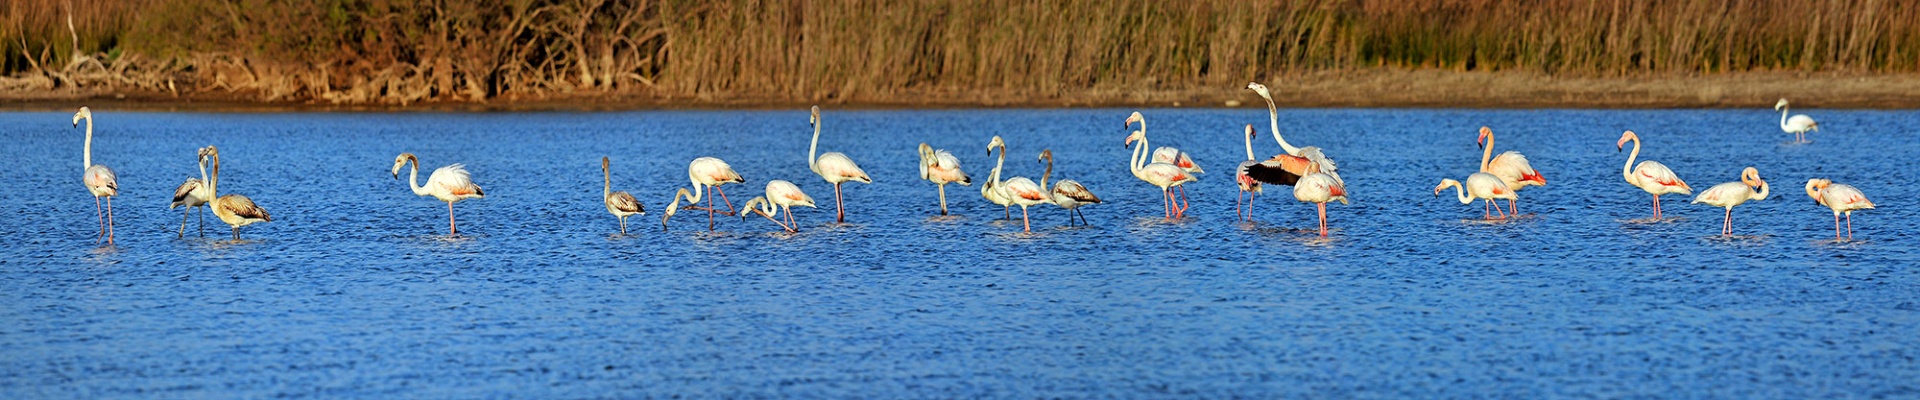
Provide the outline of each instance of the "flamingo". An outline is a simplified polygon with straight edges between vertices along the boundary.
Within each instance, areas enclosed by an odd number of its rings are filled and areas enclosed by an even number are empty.
[[[1236,196],[1236,213],[1244,221],[1251,221],[1253,200],[1262,190],[1261,183],[1250,176],[1248,171],[1250,167],[1259,163],[1255,157],[1251,145],[1251,139],[1258,134],[1250,123],[1245,128],[1245,134],[1243,138],[1247,156],[1247,160],[1242,162],[1237,166],[1235,180],[1239,190]],[[1240,202],[1242,195],[1247,198],[1244,213],[1242,212]]]
[[[1727,209],[1723,224],[1722,235],[1731,235],[1731,209],[1750,200],[1763,200],[1768,196],[1769,187],[1765,181],[1760,178],[1756,168],[1747,166],[1742,172],[1740,181],[1722,183],[1714,186],[1704,191],[1693,199],[1692,203],[1702,203]],[[1761,188],[1758,192],[1754,192],[1753,187]]]
[[[220,169],[220,157],[216,147],[208,146],[205,150],[212,163],[212,174],[207,184],[207,193],[214,199],[209,202],[209,207],[218,219],[231,226],[234,241],[240,239],[239,228],[255,223],[272,221],[271,216],[262,208],[258,206],[249,198],[243,195],[233,194],[218,196],[217,187]]]
[[[1166,219],[1170,220],[1182,216],[1186,208],[1177,206],[1174,202],[1171,187],[1180,186],[1186,183],[1197,181],[1196,177],[1171,164],[1157,162],[1148,164],[1146,151],[1148,144],[1144,129],[1134,131],[1126,140],[1125,145],[1132,146],[1135,141],[1141,142],[1139,146],[1134,147],[1129,166],[1132,173],[1135,177],[1158,187],[1162,190]]]
[[[811,110],[810,123],[814,129],[814,134],[809,149],[809,155],[808,160],[810,169],[834,186],[836,205],[836,223],[844,223],[844,212],[841,191],[841,183],[849,181],[855,181],[868,184],[872,183],[870,177],[856,164],[844,154],[837,152],[829,152],[822,154],[816,159],[814,155],[816,150],[820,132],[820,110],[818,106],[813,106]]]
[[[611,192],[610,183],[610,161],[609,157],[603,157],[603,199],[608,211],[618,219],[621,232],[621,235],[626,235],[626,221],[629,216],[640,214],[644,214],[644,207],[629,193],[625,191]]]
[[[448,204],[450,235],[457,235],[457,226],[454,219],[453,203],[467,199],[476,199],[486,197],[482,188],[471,181],[469,172],[465,169],[463,164],[453,164],[441,167],[432,172],[426,186],[421,186],[418,182],[419,161],[413,153],[400,153],[393,162],[392,174],[397,180],[399,170],[410,161],[412,168],[409,183],[410,190],[418,196],[430,196]],[[217,172],[217,156],[215,166]]]
[[[1840,240],[1840,214],[1845,213],[1847,217],[1846,239],[1852,240],[1851,217],[1851,212],[1858,210],[1875,208],[1873,203],[1865,197],[1863,192],[1853,186],[1844,184],[1836,184],[1827,179],[1810,179],[1806,186],[1807,194],[1815,200],[1818,204],[1826,206],[1833,210],[1835,220],[1836,240]]]
[[[1319,218],[1319,234],[1322,238],[1327,236],[1326,209],[1327,202],[1336,201],[1349,205],[1343,183],[1329,175],[1310,168],[1309,174],[1300,178],[1295,184],[1293,190],[1294,197],[1299,201],[1313,203],[1317,206]]]
[[[1796,135],[1796,143],[1808,143],[1804,138],[1804,134],[1809,131],[1819,131],[1818,123],[1811,118],[1803,114],[1799,115],[1788,116],[1789,103],[1787,99],[1782,98],[1776,104],[1775,109],[1781,111],[1780,128],[1787,133],[1791,133]]]
[[[1194,174],[1205,172],[1188,157],[1186,153],[1175,148],[1167,146],[1163,146],[1154,150],[1152,154],[1152,162],[1169,164],[1179,168],[1186,172]],[[1141,113],[1136,111],[1131,114],[1126,120],[1126,126],[1122,129],[1129,129],[1135,121],[1140,124],[1140,130],[1143,140],[1146,131],[1144,117]],[[1179,209],[1182,214],[1189,207],[1186,203],[1188,199],[1184,191],[1184,187],[1182,184],[1179,195],[1180,205]]]
[[[1437,198],[1441,191],[1451,186],[1456,189],[1456,195],[1462,204],[1469,204],[1476,199],[1484,200],[1488,205],[1497,199],[1513,199],[1518,196],[1498,178],[1489,173],[1477,172],[1469,175],[1464,185],[1452,179],[1443,179],[1440,185],[1434,189],[1434,194]],[[1494,219],[1492,213],[1483,207],[1483,218],[1490,220]],[[1504,212],[1500,218],[1506,218]],[[1492,209],[1498,210],[1497,206]]]
[[[946,150],[935,150],[925,143],[921,143],[919,147],[920,159],[920,175],[924,179],[937,184],[941,210],[941,215],[948,215],[945,198],[944,187],[947,183],[958,183],[964,186],[971,185],[971,178],[960,168],[958,159]]]
[[[1099,198],[1088,190],[1085,186],[1074,180],[1064,179],[1057,181],[1049,188],[1048,183],[1053,167],[1053,157],[1051,152],[1049,148],[1041,153],[1040,158],[1047,166],[1039,185],[1043,192],[1047,192],[1050,202],[1068,210],[1070,227],[1073,223],[1073,216],[1078,212],[1076,208],[1089,204],[1102,202]],[[1085,222],[1084,215],[1080,215],[1081,221]]]
[[[102,215],[100,201],[102,197],[106,197],[105,219],[100,222],[100,231],[107,239],[108,244],[114,243],[113,220],[111,201],[118,194],[117,177],[113,170],[104,165],[96,165],[91,162],[91,146],[93,135],[93,117],[88,107],[81,107],[73,117],[73,124],[76,128],[83,118],[87,123],[85,140],[83,150],[83,163],[84,167],[83,182],[90,193],[96,200],[96,217],[98,221]]]
[[[202,218],[200,226],[201,235],[204,236],[204,225],[203,221],[204,207],[212,198],[205,183],[207,179],[206,164],[207,148],[202,148],[197,150],[197,157],[201,178],[189,178],[177,187],[168,209],[183,206],[187,207],[183,210],[183,218],[179,232],[177,237],[184,237],[184,229],[187,219],[187,214],[196,209],[202,210]]]
[[[764,197],[755,197],[742,205],[744,212],[741,216],[744,221],[747,213],[756,213],[772,221],[790,233],[797,232],[797,223],[793,222],[791,211],[792,206],[816,207],[813,199],[792,183],[784,180],[770,180],[766,186],[766,193]],[[773,215],[776,211],[776,204],[785,214],[786,222],[775,219]],[[764,205],[764,209],[756,208],[755,205]]]
[[[1028,209],[1031,206],[1050,202],[1050,197],[1043,187],[1024,177],[1015,177],[1002,181],[998,180],[1000,169],[997,165],[992,178],[994,191],[998,192],[997,197],[1004,199],[1010,204],[1021,206],[1023,210],[1023,230],[1031,233]],[[1003,159],[1006,151],[1004,142],[997,137],[993,142],[999,146]]]
[[[995,167],[990,171],[988,179],[981,189],[981,195],[994,204],[1003,206],[1004,219],[1010,219],[1010,208],[1012,204],[1011,199],[1004,197],[1004,192],[998,190],[999,178],[1005,159],[1005,148],[1003,139],[996,135],[991,139],[988,148],[990,157],[996,148],[1001,151]]]
[[[1313,165],[1317,170],[1343,182],[1337,171],[1337,166],[1333,161],[1326,157],[1321,149],[1313,146],[1295,147],[1285,141],[1278,128],[1277,119],[1277,106],[1274,102],[1267,87],[1258,83],[1250,82],[1246,87],[1263,98],[1268,103],[1270,128],[1277,143],[1283,150],[1285,154],[1275,156],[1245,169],[1250,178],[1267,184],[1292,185],[1302,176],[1308,173],[1308,165]]]
[[[665,210],[662,220],[663,232],[666,228],[668,220],[676,213],[678,203],[683,197],[690,203],[687,209],[706,210],[709,214],[709,229],[713,230],[715,226],[713,216],[716,212],[725,215],[735,215],[734,209],[726,198],[720,186],[731,183],[745,183],[744,179],[725,162],[717,158],[709,157],[699,157],[690,162],[688,172],[693,191],[689,193],[685,188],[678,191],[670,204]],[[719,194],[725,204],[729,206],[729,211],[719,211],[712,207],[712,196],[704,196],[702,187],[710,187],[714,193]],[[697,206],[702,197],[706,198],[708,205],[704,207]]]
[[[1631,141],[1636,145],[1623,167],[1623,176],[1627,183],[1640,188],[1653,195],[1654,220],[1662,219],[1662,212],[1659,197],[1664,194],[1674,194],[1691,195],[1691,188],[1667,167],[1659,162],[1648,160],[1635,166],[1634,161],[1641,150],[1641,139],[1631,130],[1624,132],[1616,145],[1617,151],[1621,150],[1626,142]]]
[[[1530,186],[1543,186],[1547,183],[1543,176],[1532,168],[1527,158],[1517,151],[1506,151],[1496,157],[1492,156],[1494,145],[1494,137],[1490,127],[1482,126],[1479,131],[1479,138],[1477,142],[1483,149],[1483,157],[1480,167],[1480,172],[1486,172],[1492,174],[1501,179],[1503,183],[1516,192]],[[1517,216],[1517,205],[1510,199],[1510,215]]]

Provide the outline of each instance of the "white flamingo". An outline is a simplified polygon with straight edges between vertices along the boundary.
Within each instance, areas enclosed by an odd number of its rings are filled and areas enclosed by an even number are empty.
[[[1308,174],[1300,178],[1294,185],[1293,194],[1297,201],[1315,203],[1318,211],[1319,221],[1319,236],[1327,237],[1326,204],[1332,201],[1338,201],[1344,204],[1348,204],[1347,194],[1343,183],[1330,175],[1311,170]]]
[[[1543,176],[1532,167],[1526,157],[1517,151],[1506,151],[1496,157],[1492,155],[1494,144],[1494,138],[1493,133],[1489,127],[1484,126],[1479,129],[1479,138],[1477,142],[1483,149],[1483,158],[1480,165],[1480,172],[1490,173],[1501,179],[1503,183],[1516,192],[1530,186],[1543,186],[1547,183]],[[1510,215],[1518,216],[1516,203],[1510,199]]]
[[[471,181],[469,172],[465,170],[463,164],[454,164],[441,167],[432,172],[425,187],[418,183],[419,162],[413,153],[400,153],[393,162],[392,175],[398,180],[398,173],[403,166],[411,163],[411,173],[408,184],[412,192],[418,196],[431,196],[448,204],[450,235],[457,235],[457,226],[454,218],[453,203],[463,200],[484,198],[485,194],[481,187]]]
[[[255,223],[272,221],[271,216],[262,208],[258,206],[248,197],[236,194],[220,196],[217,191],[219,181],[220,165],[220,156],[216,147],[209,146],[205,149],[212,164],[212,174],[208,181],[208,194],[213,197],[208,206],[218,219],[231,226],[234,240],[240,240],[239,228]]]
[[[206,169],[207,157],[207,148],[197,149],[197,162],[200,173],[200,178],[189,178],[177,187],[168,209],[184,206],[183,219],[177,237],[184,237],[184,228],[188,217],[188,213],[198,209],[202,211],[201,223],[199,224],[201,236],[204,236],[204,206],[213,198],[205,182],[208,178]]]
[[[1456,189],[1456,195],[1461,204],[1469,204],[1476,199],[1484,201],[1483,208],[1483,218],[1490,220],[1494,218],[1491,212],[1485,209],[1485,205],[1491,205],[1495,199],[1513,199],[1518,196],[1498,178],[1490,174],[1482,172],[1477,172],[1470,175],[1464,185],[1452,179],[1443,179],[1440,185],[1434,188],[1434,194],[1437,198],[1445,188],[1452,187]],[[1502,219],[1508,217],[1504,214],[1504,210],[1500,210]],[[1496,205],[1493,210],[1499,210]]]
[[[1127,138],[1125,144],[1131,147],[1136,140],[1141,143],[1134,147],[1129,164],[1130,171],[1136,178],[1160,188],[1163,193],[1163,203],[1166,219],[1170,220],[1183,216],[1186,208],[1174,203],[1172,187],[1184,185],[1186,183],[1197,181],[1196,177],[1184,170],[1171,164],[1157,162],[1148,164],[1146,150],[1149,146],[1144,130],[1136,130]]]
[[[1069,222],[1072,226],[1074,215],[1079,213],[1076,208],[1089,204],[1101,203],[1102,201],[1083,185],[1074,180],[1064,179],[1054,182],[1050,188],[1047,184],[1054,166],[1052,152],[1048,149],[1041,152],[1040,159],[1046,163],[1046,170],[1039,184],[1040,188],[1048,194],[1050,202],[1069,211]],[[1081,222],[1085,223],[1084,215],[1080,215]]]
[[[1621,150],[1626,142],[1631,141],[1635,144],[1635,148],[1630,154],[1629,158],[1623,166],[1623,176],[1626,182],[1651,194],[1653,198],[1654,220],[1663,219],[1659,196],[1666,194],[1674,194],[1691,195],[1691,188],[1666,166],[1656,161],[1643,161],[1635,167],[1634,162],[1641,149],[1641,140],[1633,131],[1625,131],[1616,144],[1617,151]]]
[[[667,229],[667,221],[677,212],[679,201],[684,198],[690,205],[686,209],[705,210],[709,212],[709,229],[713,230],[715,226],[713,215],[717,213],[730,216],[735,214],[733,208],[726,198],[720,186],[731,183],[745,183],[744,179],[725,162],[717,158],[709,157],[699,157],[690,162],[688,172],[693,191],[689,193],[686,189],[680,189],[668,206],[664,209],[662,221],[663,230]],[[709,188],[722,199],[724,204],[728,205],[728,211],[719,211],[712,206],[712,196],[706,196],[703,192],[703,188]],[[704,207],[697,206],[704,196],[708,204]]]
[[[997,147],[1000,151],[999,156],[995,166],[990,172],[987,180],[981,188],[981,195],[992,203],[1003,206],[1004,219],[1010,220],[1010,208],[1012,204],[1012,200],[1004,196],[1005,193],[997,188],[999,184],[998,180],[1004,164],[1005,156],[1004,142],[1000,136],[993,136],[987,148],[991,157]]]
[[[85,140],[83,150],[83,182],[90,193],[96,200],[96,217],[101,227],[99,236],[105,236],[108,244],[114,243],[113,227],[114,227],[111,203],[112,198],[118,195],[117,177],[113,170],[104,165],[96,165],[91,162],[91,146],[93,135],[93,117],[88,107],[81,107],[73,118],[73,124],[76,128],[83,118],[87,123]],[[101,220],[101,197],[106,197],[105,219]]]
[[[1804,136],[1807,131],[1819,131],[1818,123],[1811,118],[1803,114],[1799,115],[1788,116],[1789,108],[1787,99],[1782,98],[1776,104],[1775,109],[1781,111],[1780,128],[1787,133],[1796,134],[1796,143],[1806,143]]]
[[[1731,235],[1731,209],[1750,200],[1763,200],[1769,195],[1769,186],[1759,175],[1755,167],[1747,167],[1742,172],[1740,181],[1722,183],[1714,186],[1704,191],[1693,199],[1692,203],[1702,203],[1727,209],[1723,225],[1722,235]],[[1753,187],[1761,188],[1758,192],[1753,191]]]
[[[816,151],[820,133],[821,120],[819,106],[813,106],[811,110],[810,124],[814,127],[814,134],[809,149],[809,166],[811,170],[833,185],[836,199],[836,223],[844,223],[844,206],[841,193],[841,183],[849,181],[853,181],[870,184],[872,180],[860,167],[844,154],[837,152],[829,152],[822,154],[816,159],[814,155]]]
[[[1021,206],[1023,210],[1023,231],[1030,232],[1030,223],[1028,207],[1049,202],[1050,197],[1042,187],[1026,177],[1014,177],[1001,182],[999,178],[1000,169],[997,165],[992,178],[994,191],[998,192],[997,197],[1007,200],[1009,204]],[[993,143],[998,144],[1003,158],[1006,151],[1004,142],[996,137]]]
[[[626,191],[611,191],[610,180],[610,161],[609,157],[603,157],[603,201],[608,211],[618,219],[622,236],[627,234],[626,223],[628,217],[637,214],[644,214],[644,206],[638,202],[636,198]]]
[[[1830,208],[1834,214],[1836,241],[1840,239],[1840,214],[1845,213],[1847,217],[1846,230],[1846,240],[1852,240],[1851,217],[1851,212],[1858,210],[1875,208],[1874,204],[1866,198],[1863,192],[1853,186],[1844,184],[1836,184],[1827,179],[1810,179],[1806,186],[1807,194],[1819,204]]]
[[[1253,200],[1262,192],[1261,183],[1250,176],[1248,170],[1254,165],[1259,164],[1251,147],[1251,139],[1258,134],[1252,124],[1247,124],[1244,130],[1243,141],[1248,159],[1240,163],[1236,168],[1235,180],[1239,191],[1236,195],[1236,214],[1244,221],[1251,221]],[[1240,199],[1243,195],[1247,199],[1244,211],[1242,208]]]
[[[791,213],[791,207],[795,206],[816,207],[813,199],[792,183],[784,180],[772,180],[767,183],[764,197],[754,197],[742,205],[743,213],[740,217],[745,218],[747,213],[759,214],[780,226],[789,233],[796,232],[798,226]],[[778,211],[784,213],[786,222],[782,222],[774,217],[776,210],[775,206],[779,206]],[[764,208],[756,208],[756,205],[764,205]]]
[[[1190,159],[1184,151],[1168,146],[1163,146],[1153,151],[1151,159],[1153,163],[1162,163],[1172,165],[1192,174],[1197,174],[1205,172]],[[1139,133],[1144,140],[1146,128],[1143,114],[1135,111],[1126,120],[1126,125],[1124,129],[1130,129],[1135,121],[1140,124]],[[1181,188],[1178,197],[1180,214],[1190,207],[1183,185],[1176,185]]]
[[[964,186],[971,185],[971,179],[966,173],[962,171],[957,158],[945,150],[936,150],[926,143],[921,143],[919,147],[920,159],[920,174],[923,179],[935,183],[938,187],[941,215],[948,215],[944,190],[944,186],[949,183],[958,183]]]

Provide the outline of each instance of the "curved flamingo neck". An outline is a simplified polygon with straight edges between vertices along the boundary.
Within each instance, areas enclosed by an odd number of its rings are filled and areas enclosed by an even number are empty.
[[[1470,204],[1474,199],[1465,194],[1464,189],[1464,184],[1457,184],[1451,185],[1456,191],[1456,195],[1458,200],[1463,204]]]
[[[610,167],[603,164],[603,176],[604,180],[603,191],[603,198],[611,197],[610,182]]]
[[[219,163],[220,162],[219,155],[216,150],[210,155],[212,166],[212,175],[205,180],[208,188],[208,200],[211,202],[218,199],[217,186],[220,168]]]
[[[989,181],[993,186],[999,186],[1002,170],[1006,156],[1006,149],[1004,144],[999,146],[999,155],[995,167],[990,174]]]
[[[1622,172],[1624,179],[1631,183],[1638,184],[1636,177],[1632,172],[1631,168],[1641,149],[1641,143],[1638,136],[1630,137],[1634,145],[1634,149],[1630,154],[1629,158],[1623,166]]]
[[[1783,105],[1781,108],[1781,112],[1782,112],[1779,124],[1780,128],[1784,131],[1789,129],[1787,122],[1790,106]],[[89,132],[91,132],[91,122],[89,122]]]
[[[1142,134],[1136,146],[1133,151],[1129,166],[1132,174],[1139,178],[1144,179],[1142,172],[1147,157],[1146,150],[1148,147],[1148,142],[1144,134],[1144,130],[1142,130]]]
[[[809,147],[808,161],[809,169],[817,173],[819,169],[816,162],[816,155],[817,145],[821,130],[819,118],[816,114],[813,120],[813,124],[814,132],[812,140]]]
[[[1251,147],[1251,141],[1252,135],[1244,135],[1243,140],[1245,147],[1247,158],[1250,162],[1251,161],[1256,159],[1253,151]]]
[[[1039,184],[1041,190],[1044,192],[1048,190],[1048,183],[1053,167],[1053,160],[1049,154],[1046,158],[1046,164],[1045,171]]]
[[[1488,172],[1491,153],[1493,152],[1494,146],[1494,135],[1489,131],[1486,136],[1486,143],[1483,150],[1483,157],[1480,166],[1480,172]]]
[[[1268,93],[1259,93],[1268,104],[1270,117],[1270,128],[1277,143],[1288,155],[1299,155],[1300,149],[1286,142],[1279,131],[1277,123],[1277,106]]]
[[[207,171],[207,162],[206,158],[202,157],[198,163],[201,176],[203,183],[211,184]]]
[[[91,144],[93,136],[93,119],[90,114],[85,116],[86,122],[86,128],[85,139],[83,149],[83,168],[89,168],[93,165],[91,162]]]
[[[410,157],[411,169],[409,181],[410,187],[413,193],[419,196],[425,196],[429,194],[426,189],[417,182],[419,168],[417,159]],[[217,156],[215,159],[215,173],[217,178],[218,165]]]
[[[1760,190],[1757,193],[1750,197],[1751,200],[1764,200],[1769,196],[1770,192],[1770,186],[1764,180],[1760,180],[1759,183]]]

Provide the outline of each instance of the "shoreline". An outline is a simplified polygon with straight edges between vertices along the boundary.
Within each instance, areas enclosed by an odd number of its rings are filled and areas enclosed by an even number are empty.
[[[1920,76],[1893,74],[1758,72],[1681,76],[1608,77],[1560,77],[1528,72],[1461,72],[1442,70],[1370,69],[1292,73],[1261,80],[1275,89],[1275,100],[1283,108],[1510,108],[1655,109],[1770,108],[1778,98],[1790,98],[1797,108],[1854,109],[1920,109]],[[1144,107],[1259,107],[1260,100],[1243,89],[1244,83],[1225,83],[1201,88],[1132,88],[1101,84],[1093,88],[1042,92],[1004,89],[938,89],[854,94],[841,98],[804,99],[793,96],[747,96],[722,93],[683,95],[650,90],[607,94],[567,95],[533,99],[497,98],[480,101],[437,101],[403,105],[376,104],[340,105],[314,101],[261,101],[251,92],[203,91],[175,96],[166,92],[105,89],[0,92],[0,111],[54,111],[86,106],[133,111],[214,112],[465,112],[783,109],[818,104],[850,109],[1073,108]]]

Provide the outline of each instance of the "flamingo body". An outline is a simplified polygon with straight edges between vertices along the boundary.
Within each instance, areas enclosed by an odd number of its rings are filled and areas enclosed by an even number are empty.
[[[85,120],[87,124],[83,149],[83,184],[92,196],[96,198],[96,215],[101,228],[99,236],[104,236],[109,244],[114,243],[112,200],[118,194],[117,175],[107,166],[91,163],[91,146],[93,135],[93,117],[88,107],[81,107],[72,118],[73,127],[78,127],[80,121]],[[107,201],[103,220],[99,203],[103,197]]]
[[[1693,199],[1692,203],[1697,204],[1702,203],[1727,209],[1723,224],[1722,235],[1731,235],[1730,215],[1732,208],[1751,200],[1763,200],[1768,196],[1769,187],[1759,176],[1756,169],[1751,166],[1742,171],[1741,181],[1721,183],[1702,192]],[[1757,186],[1761,189],[1757,192],[1752,188]]]
[[[1835,220],[1836,240],[1840,239],[1839,217],[1844,213],[1847,218],[1846,238],[1851,239],[1851,215],[1853,211],[1876,208],[1874,204],[1868,200],[1862,191],[1850,185],[1833,183],[1827,179],[1811,179],[1807,184],[1806,189],[1809,196],[1814,199],[1816,203],[1830,208],[1833,212]]]
[[[1807,142],[1804,138],[1804,134],[1810,131],[1819,131],[1818,123],[1810,117],[1805,114],[1788,116],[1789,108],[1787,99],[1782,98],[1777,102],[1775,108],[1781,112],[1780,129],[1787,133],[1796,134],[1796,142]]]
[[[453,204],[462,200],[484,198],[485,194],[482,188],[472,182],[470,173],[465,169],[463,164],[451,164],[437,169],[430,174],[427,184],[423,186],[418,183],[419,161],[413,153],[403,153],[396,157],[392,170],[393,175],[397,180],[399,170],[410,163],[412,168],[408,184],[412,192],[419,196],[432,197],[448,204],[450,234],[458,234],[453,212]]]
[[[1173,147],[1163,146],[1154,150],[1152,158],[1153,162],[1172,164],[1190,173],[1204,173],[1204,170],[1194,162],[1188,153]]]
[[[1347,195],[1343,183],[1328,174],[1320,173],[1310,173],[1297,181],[1293,188],[1293,194],[1296,200],[1316,204],[1319,216],[1319,235],[1323,237],[1327,236],[1326,211],[1326,204],[1332,201],[1338,201],[1344,204],[1348,204]]]
[[[820,135],[821,123],[819,106],[813,106],[811,110],[810,122],[814,129],[813,137],[809,150],[809,168],[834,186],[836,205],[836,222],[844,222],[844,204],[840,189],[841,182],[853,181],[870,184],[872,180],[863,170],[848,157],[841,153],[835,152],[822,153],[818,158],[814,157]]]
[[[926,143],[921,143],[919,147],[920,159],[920,172],[922,179],[935,183],[937,187],[941,210],[941,215],[947,215],[947,210],[944,190],[944,186],[949,183],[958,183],[964,186],[971,185],[971,179],[960,167],[959,160],[950,153],[944,150],[936,150]]]
[[[212,163],[212,174],[208,181],[208,194],[213,197],[208,206],[218,219],[231,226],[234,240],[239,240],[239,228],[256,223],[272,221],[272,217],[252,200],[245,196],[236,194],[218,195],[218,189],[220,166],[220,156],[216,147],[208,146],[205,150]]]
[[[1477,172],[1470,175],[1464,184],[1452,179],[1443,179],[1441,184],[1434,189],[1434,193],[1437,197],[1441,191],[1449,187],[1456,189],[1457,199],[1463,204],[1469,204],[1477,199],[1490,203],[1494,200],[1500,199],[1517,200],[1517,194],[1505,185],[1499,178],[1485,172]],[[1492,219],[1491,213],[1483,211],[1483,217]]]
[[[611,191],[610,180],[610,159],[603,156],[603,202],[608,212],[616,217],[619,222],[622,235],[626,234],[626,219],[633,215],[644,214],[644,207],[634,196],[625,191]]]

